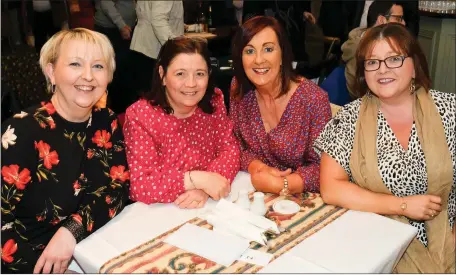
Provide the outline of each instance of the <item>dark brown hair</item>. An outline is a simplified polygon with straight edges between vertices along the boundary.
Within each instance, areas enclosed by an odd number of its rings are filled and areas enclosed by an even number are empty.
[[[416,89],[423,87],[427,92],[430,88],[431,84],[427,60],[418,42],[412,34],[402,25],[398,23],[388,23],[371,28],[364,34],[356,51],[356,73],[354,85],[354,89],[360,98],[368,92],[368,86],[365,79],[364,62],[366,58],[371,54],[376,43],[384,39],[394,51],[400,54],[410,57],[414,61],[415,77],[415,81]]]
[[[211,103],[211,99],[215,93],[213,83],[211,70],[210,55],[207,45],[207,41],[203,39],[188,38],[181,36],[167,41],[160,50],[155,66],[152,78],[152,88],[150,91],[143,93],[143,98],[147,99],[152,106],[161,106],[166,113],[171,114],[174,112],[168,101],[166,94],[166,89],[163,83],[163,79],[159,73],[159,67],[162,66],[164,72],[163,76],[165,76],[169,66],[176,56],[180,54],[198,54],[202,56],[206,63],[208,68],[209,78],[208,86],[205,94],[202,99],[198,104],[202,111],[209,114],[213,113],[214,109]]]
[[[282,54],[281,84],[281,90],[278,96],[279,97],[286,94],[289,88],[290,81],[297,81],[297,77],[292,67],[293,55],[290,43],[282,26],[274,17],[266,16],[257,16],[248,20],[239,28],[234,37],[232,43],[232,51],[235,80],[231,88],[231,94],[234,99],[242,99],[245,94],[254,89],[254,86],[247,77],[244,70],[242,60],[242,55],[244,47],[251,41],[254,36],[264,29],[268,27],[272,28],[276,34],[278,39]]]

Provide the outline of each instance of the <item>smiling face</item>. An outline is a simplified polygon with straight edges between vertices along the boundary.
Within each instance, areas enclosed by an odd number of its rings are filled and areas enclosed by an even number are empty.
[[[266,27],[255,35],[251,40],[244,48],[242,54],[242,59],[243,67],[247,77],[257,88],[268,85],[279,83],[280,79],[280,68],[282,64],[282,53],[276,33],[272,28]]]
[[[203,57],[199,54],[185,54],[183,53],[178,55],[170,62],[165,75],[162,67],[160,65],[159,69],[160,75],[163,80],[163,85],[166,86],[166,94],[169,104],[173,109],[175,115],[179,116],[179,114],[187,114],[193,111],[204,96],[208,87],[209,75],[208,66]]]
[[[370,90],[381,99],[386,99],[399,97],[406,94],[410,94],[410,85],[412,78],[415,78],[414,64],[412,58],[409,57],[404,59],[403,65],[400,67],[392,69],[386,67],[385,63],[381,62],[379,70],[373,71],[365,71],[365,76],[366,82]],[[397,52],[392,49],[386,40],[379,40],[374,46],[371,54],[364,59],[376,59],[383,60],[392,56],[404,55],[403,53]]]
[[[56,86],[56,92],[55,96],[59,97],[59,102],[65,106],[61,106],[69,111],[80,109],[91,109],[104,93],[109,82],[109,74],[106,61],[103,56],[99,47],[93,44],[85,42],[81,40],[70,40],[61,45],[59,56],[55,64],[47,64],[46,71],[48,76],[52,84]]]

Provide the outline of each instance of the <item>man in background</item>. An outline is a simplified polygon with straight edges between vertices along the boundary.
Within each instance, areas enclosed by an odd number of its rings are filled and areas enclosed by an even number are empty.
[[[349,38],[342,46],[342,59],[346,64],[345,71],[345,75],[347,83],[347,88],[351,97],[354,99],[358,98],[357,92],[353,90],[353,86],[356,72],[356,59],[355,54],[361,39],[367,29],[373,27],[391,22],[400,23],[405,25],[404,16],[404,9],[401,2],[397,1],[375,0],[370,6],[366,20],[368,28],[360,27],[353,29],[349,34]]]
[[[28,45],[33,44],[30,40],[31,35],[33,32],[35,50],[39,53],[42,47],[48,39],[67,25],[68,21],[68,13],[66,5],[64,1],[46,0],[36,0],[30,1],[26,0],[22,0],[22,8],[25,31],[28,41]]]
[[[95,0],[95,30],[106,35],[109,39],[115,51],[116,69],[114,73],[113,80],[108,87],[109,92],[108,97],[111,108],[118,113],[125,111],[125,94],[129,92],[128,78],[129,64],[130,43],[133,29],[135,25],[136,21],[135,0]]]
[[[367,15],[370,5],[374,2],[371,0],[348,0],[346,1],[339,1],[344,3],[345,8],[343,9],[347,11],[348,25],[350,31],[358,27],[367,27]],[[407,21],[407,29],[413,34],[418,37],[420,16],[419,13],[419,0],[401,0],[400,3],[404,10],[405,18],[406,23]]]

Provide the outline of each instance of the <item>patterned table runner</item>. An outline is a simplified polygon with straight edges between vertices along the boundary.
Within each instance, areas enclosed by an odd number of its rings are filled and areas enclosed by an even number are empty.
[[[239,261],[234,262],[231,266],[227,267],[218,264],[199,256],[185,251],[163,242],[166,237],[179,229],[182,224],[157,237],[106,262],[100,269],[99,273],[256,273],[263,267]],[[305,193],[297,197],[290,198],[301,205],[301,211],[293,215],[278,215],[272,211],[272,206],[276,201],[285,199],[283,197],[271,194],[265,195],[265,203],[269,210],[267,216],[288,230],[278,236],[269,240],[269,248],[252,242],[249,248],[273,254],[272,262],[277,258],[345,213],[346,209],[324,204],[319,194]],[[187,222],[205,228],[212,229],[211,225],[199,218],[195,218]]]

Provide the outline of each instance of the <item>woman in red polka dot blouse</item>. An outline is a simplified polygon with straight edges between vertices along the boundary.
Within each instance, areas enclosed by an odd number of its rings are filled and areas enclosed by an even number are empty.
[[[292,51],[282,28],[274,17],[258,16],[246,21],[233,39],[233,62],[235,69],[235,77],[233,81],[230,114],[234,124],[234,133],[241,143],[241,170],[248,170],[251,175],[252,183],[256,190],[286,195],[304,192],[319,192],[319,168],[320,158],[312,148],[313,143],[332,116],[327,94],[311,81],[295,75],[292,68]]]
[[[209,53],[205,41],[179,37],[166,42],[160,51],[153,77],[152,91],[144,93],[144,97],[127,109],[124,130],[127,158],[130,169],[130,198],[134,201],[140,201],[146,203],[168,203],[173,202],[181,208],[198,208],[204,206],[209,196],[216,200],[228,195],[230,191],[230,184],[239,170],[239,148],[232,131],[233,126],[227,115],[222,92],[218,89],[212,88],[211,81]]]

